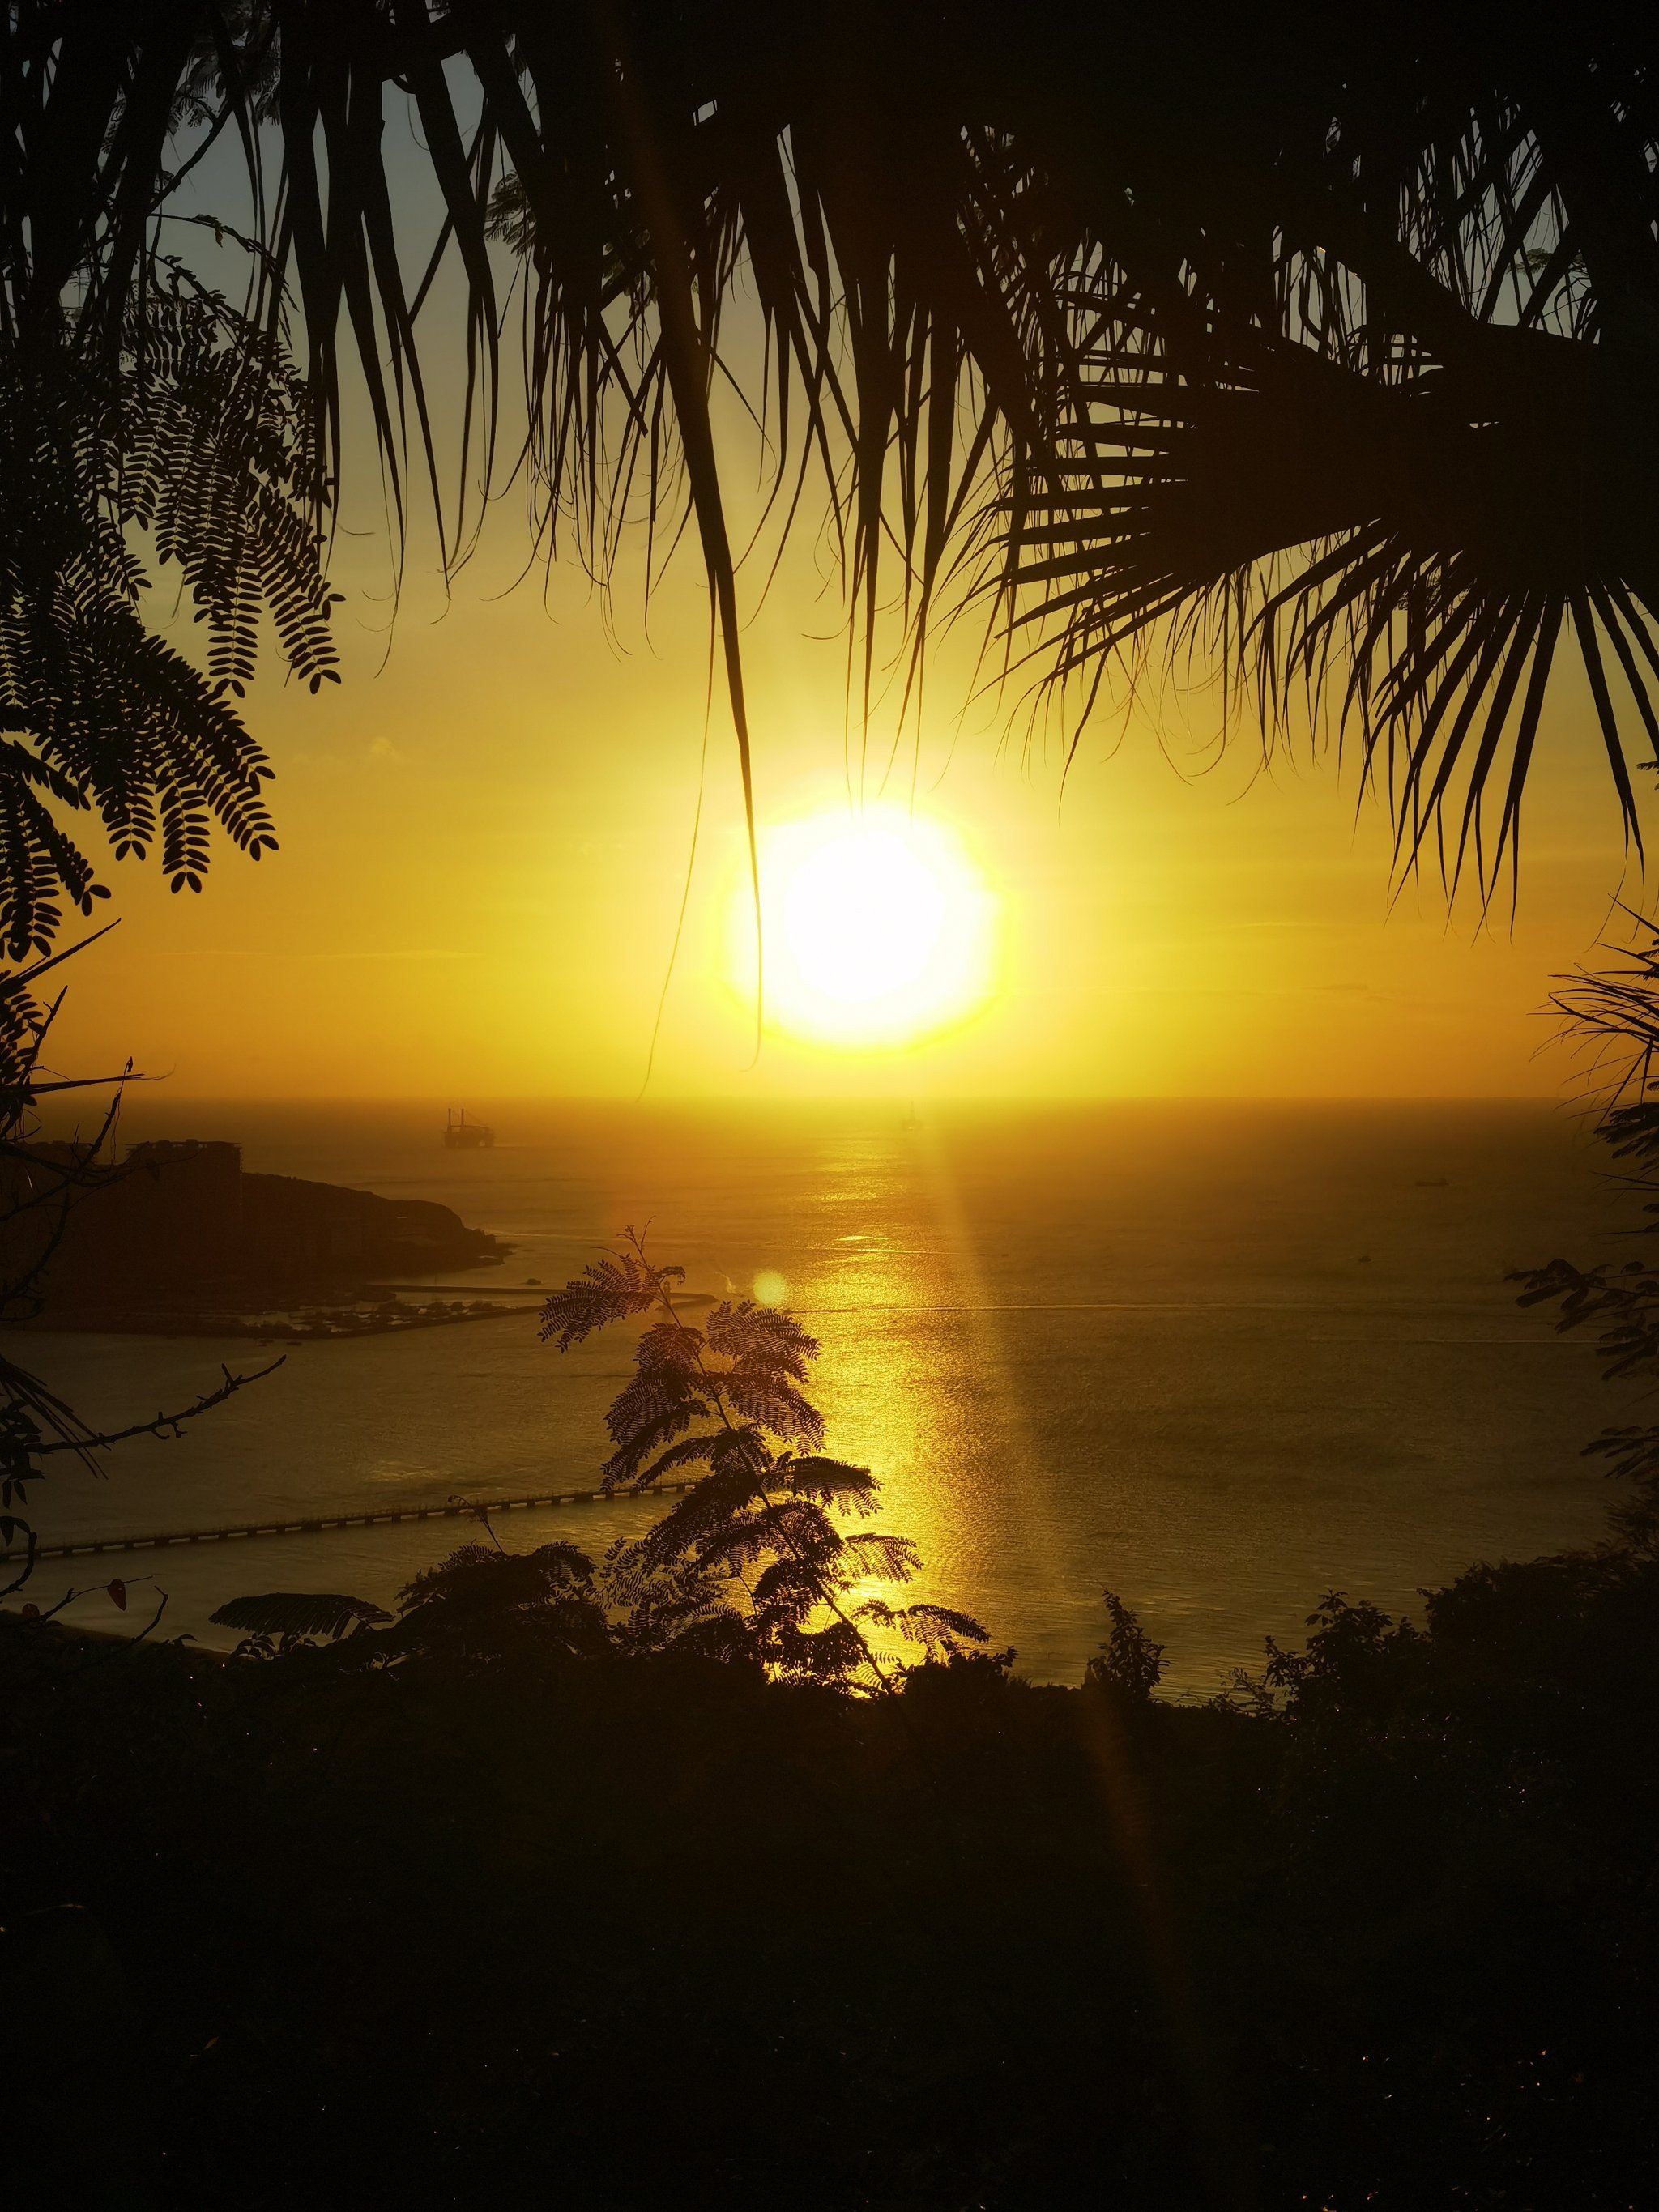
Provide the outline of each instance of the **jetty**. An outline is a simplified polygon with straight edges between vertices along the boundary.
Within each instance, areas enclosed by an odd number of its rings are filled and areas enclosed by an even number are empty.
[[[480,1499],[453,1499],[439,1504],[389,1508],[361,1508],[339,1513],[277,1518],[197,1529],[80,1539],[37,1546],[33,1557],[39,1561],[336,1530],[486,1516],[529,1508],[610,1502],[683,1493],[695,1486],[690,1481],[654,1484],[648,1492],[608,1492],[599,1488]],[[28,1556],[24,1550],[0,1552],[0,1564],[19,1564]]]

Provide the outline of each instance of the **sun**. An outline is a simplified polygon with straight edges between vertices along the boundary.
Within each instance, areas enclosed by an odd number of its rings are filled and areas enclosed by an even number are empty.
[[[958,1024],[984,1006],[994,987],[995,900],[957,835],[939,821],[883,806],[858,813],[829,812],[773,827],[762,839],[760,856],[765,945],[765,1002],[769,1023],[811,1042],[851,1048],[906,1046]],[[753,978],[753,921],[739,899],[733,908],[733,978]]]

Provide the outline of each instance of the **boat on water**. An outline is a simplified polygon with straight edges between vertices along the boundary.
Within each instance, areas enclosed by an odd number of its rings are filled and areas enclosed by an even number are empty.
[[[457,1115],[456,1109],[448,1109],[442,1143],[449,1149],[494,1148],[495,1133],[490,1126],[477,1121],[469,1121],[463,1108]]]

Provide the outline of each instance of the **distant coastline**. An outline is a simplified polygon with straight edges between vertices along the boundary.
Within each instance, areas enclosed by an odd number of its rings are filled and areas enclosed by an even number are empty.
[[[173,1139],[129,1145],[124,1161],[103,1167],[73,1143],[39,1144],[11,1166],[15,1197],[42,1201],[22,1211],[23,1235],[44,1236],[55,1216],[50,1195],[68,1171],[82,1184],[53,1242],[46,1250],[40,1309],[24,1326],[47,1330],[312,1340],[404,1331],[491,1317],[501,1309],[493,1303],[430,1299],[411,1304],[391,1290],[389,1279],[499,1267],[514,1249],[433,1200],[387,1198],[361,1188],[243,1170],[239,1144]],[[8,1265],[27,1264],[34,1253],[7,1254]]]
[[[539,1303],[471,1302],[419,1304],[393,1299],[368,1309],[350,1304],[252,1314],[137,1308],[78,1308],[58,1314],[49,1313],[26,1326],[37,1332],[253,1340],[261,1342],[317,1342],[352,1340],[538,1313]]]

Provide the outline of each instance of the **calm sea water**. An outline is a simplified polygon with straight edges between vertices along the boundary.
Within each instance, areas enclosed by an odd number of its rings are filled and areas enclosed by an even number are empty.
[[[1631,1402],[1598,1385],[1590,1351],[1515,1307],[1504,1269],[1553,1256],[1607,1257],[1619,1208],[1575,1120],[1543,1104],[1116,1104],[1057,1108],[693,1108],[476,1102],[499,1132],[493,1152],[447,1153],[432,1106],[186,1104],[145,1098],[125,1133],[240,1139],[248,1166],[441,1200],[518,1247],[504,1268],[458,1282],[562,1281],[629,1221],[714,1292],[773,1270],[824,1346],[817,1379],[834,1452],[874,1467],[885,1481],[884,1524],[920,1540],[928,1594],[972,1610],[1038,1679],[1076,1680],[1103,1631],[1102,1585],[1120,1590],[1166,1646],[1170,1685],[1203,1694],[1335,1587],[1399,1609],[1478,1557],[1522,1556],[1597,1534],[1608,1487],[1581,1444]],[[173,1441],[124,1447],[101,1480],[68,1472],[35,1495],[44,1536],[181,1528],[367,1503],[410,1504],[590,1482],[605,1449],[602,1413],[626,1370],[628,1343],[603,1338],[563,1359],[542,1347],[531,1316],[398,1337],[297,1346],[278,1372]],[[207,1615],[231,1595],[271,1589],[342,1590],[382,1601],[462,1536],[453,1521],[128,1556],[133,1615],[169,1592],[166,1627],[223,1644]],[[34,1334],[10,1345],[88,1416],[111,1424],[179,1401],[259,1358],[254,1344]],[[649,1516],[639,1504],[516,1513],[502,1524],[509,1544],[567,1534],[596,1547]],[[30,1594],[45,1601],[110,1567],[48,1562]],[[100,1626],[118,1618],[102,1591],[78,1600],[70,1616]]]

